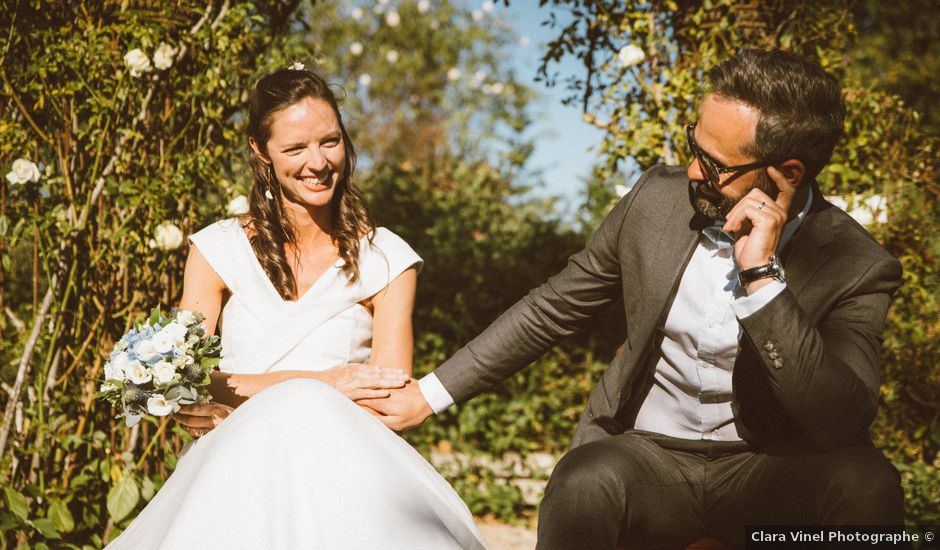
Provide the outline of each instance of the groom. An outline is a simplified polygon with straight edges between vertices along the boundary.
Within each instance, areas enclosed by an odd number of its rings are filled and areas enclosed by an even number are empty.
[[[868,431],[879,401],[880,352],[884,320],[892,294],[902,281],[900,265],[846,214],[825,201],[814,179],[829,159],[842,130],[845,110],[837,81],[817,65],[785,52],[745,50],[708,72],[710,88],[686,134],[693,161],[686,167],[657,167],[648,171],[615,207],[586,246],[559,273],[527,295],[433,373],[373,406],[395,430],[417,425],[433,413],[469,399],[511,376],[566,336],[586,328],[610,306],[622,299],[627,322],[622,347],[593,390],[569,451],[554,469],[539,511],[539,548],[653,548],[681,546],[706,535],[742,546],[746,524],[900,524],[903,520],[903,495],[896,470],[870,443]]]

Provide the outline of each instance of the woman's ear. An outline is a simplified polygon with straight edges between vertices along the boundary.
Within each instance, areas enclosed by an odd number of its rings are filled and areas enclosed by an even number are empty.
[[[270,160],[261,149],[256,141],[251,137],[249,137],[249,144],[251,148],[260,161],[266,164],[271,164]]]
[[[781,173],[782,173],[787,182],[796,187],[802,182],[805,174],[805,166],[799,159],[790,159],[774,167]]]

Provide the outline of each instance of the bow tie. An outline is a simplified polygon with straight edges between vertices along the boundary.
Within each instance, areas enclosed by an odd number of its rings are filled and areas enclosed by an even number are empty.
[[[732,248],[735,241],[733,236],[721,229],[722,225],[721,223],[709,226],[702,229],[702,234],[716,245],[720,249]]]

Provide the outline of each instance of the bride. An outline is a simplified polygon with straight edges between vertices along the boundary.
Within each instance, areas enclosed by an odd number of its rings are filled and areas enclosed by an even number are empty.
[[[209,334],[221,326],[222,360],[209,385],[213,403],[184,407],[176,417],[196,439],[180,457],[176,469],[158,493],[109,549],[340,549],[344,548],[475,549],[484,548],[467,507],[443,478],[411,447],[355,401],[387,396],[390,389],[409,385],[413,350],[411,316],[420,259],[404,241],[387,229],[374,227],[352,180],[356,157],[330,88],[317,74],[294,66],[268,74],[257,83],[249,105],[249,156],[254,178],[249,215],[216,223],[192,235],[180,308],[204,313]]]

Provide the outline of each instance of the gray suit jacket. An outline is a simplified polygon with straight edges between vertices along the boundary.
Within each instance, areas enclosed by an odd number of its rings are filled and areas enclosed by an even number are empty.
[[[849,216],[826,202],[814,184],[813,207],[780,255],[787,274],[787,289],[760,310],[740,322],[743,332],[733,374],[733,403],[739,435],[754,446],[792,439],[821,450],[865,441],[878,404],[880,380],[880,354],[884,321],[892,294],[901,283],[901,265]],[[698,241],[699,231],[691,222],[694,212],[688,198],[688,181],[684,167],[657,167],[649,170],[614,208],[583,250],[573,255],[562,271],[530,292],[434,372],[458,404],[511,376],[565,337],[588,327],[598,315],[622,298],[627,325],[623,344],[593,391],[572,442],[572,447],[629,430],[653,381],[653,370],[659,357],[662,328],[684,270]]]

